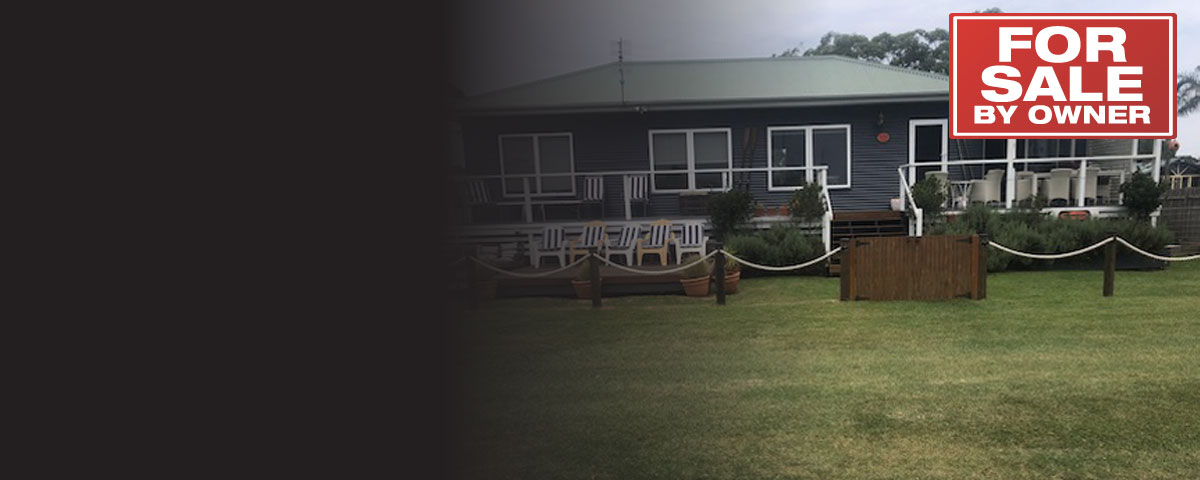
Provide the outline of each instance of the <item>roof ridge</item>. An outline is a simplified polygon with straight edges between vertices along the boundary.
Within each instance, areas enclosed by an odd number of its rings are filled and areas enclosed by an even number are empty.
[[[821,55],[821,56],[848,62],[861,64],[877,68],[919,75],[942,80],[949,80],[949,76],[938,73],[915,69],[906,67],[890,65],[872,61],[849,57],[841,55]]]

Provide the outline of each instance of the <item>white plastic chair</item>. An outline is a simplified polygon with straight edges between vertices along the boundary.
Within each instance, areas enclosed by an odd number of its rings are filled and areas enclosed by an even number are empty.
[[[599,252],[603,253],[606,249],[608,242],[608,236],[606,232],[607,226],[603,221],[592,221],[584,225],[583,230],[580,236],[574,240],[570,241],[568,248],[568,257],[570,262],[574,262],[578,256],[584,256],[588,254],[590,248],[597,248]]]
[[[682,259],[685,254],[690,253],[696,253],[702,256],[706,253],[705,251],[709,236],[704,235],[704,227],[702,223],[687,223],[683,225],[681,237],[677,237],[675,241],[675,247],[677,264],[682,264]]]
[[[641,227],[638,225],[627,225],[622,228],[618,237],[615,243],[611,243],[605,250],[605,258],[611,261],[613,256],[620,256],[624,257],[626,265],[631,265],[633,261],[633,255],[637,242],[638,238],[641,234]]]
[[[1071,178],[1075,170],[1068,168],[1056,168],[1051,170],[1051,176],[1047,186],[1047,198],[1051,206],[1065,206],[1070,204]],[[1062,205],[1056,205],[1055,201],[1061,201]]]
[[[529,234],[529,248],[531,264],[535,268],[540,268],[540,259],[543,257],[550,257],[557,258],[561,267],[567,265],[565,260],[566,254],[566,244],[564,240],[563,226],[549,226],[544,229],[541,237],[540,242],[534,243],[533,234]]]

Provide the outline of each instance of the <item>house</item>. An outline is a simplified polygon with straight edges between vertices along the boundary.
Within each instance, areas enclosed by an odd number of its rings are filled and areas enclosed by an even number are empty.
[[[955,140],[947,138],[948,80],[945,76],[837,56],[804,57],[681,61],[617,62],[463,99],[456,114],[466,163],[453,191],[465,193],[459,233],[465,242],[523,238],[546,222],[576,226],[597,216],[619,222],[646,222],[659,218],[702,220],[704,195],[738,186],[747,187],[757,201],[769,207],[786,203],[794,191],[810,181],[820,183],[832,213],[820,227],[827,240],[859,232],[921,235],[920,210],[912,203],[908,187],[927,175],[940,175],[952,185],[950,211],[960,211],[971,202],[985,202],[998,208],[1009,208],[1040,192],[1053,202],[1047,212],[1082,209],[1101,216],[1121,214],[1117,185],[1138,168],[1158,172],[1159,142],[1122,139]],[[755,224],[764,225],[778,219],[762,217]]]

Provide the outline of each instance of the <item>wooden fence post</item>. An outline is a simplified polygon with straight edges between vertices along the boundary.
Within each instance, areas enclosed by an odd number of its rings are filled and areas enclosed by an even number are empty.
[[[852,263],[852,241],[847,238],[843,238],[838,241],[842,249],[839,254],[840,258],[840,269],[839,273],[841,286],[840,299],[842,301],[853,300],[851,293],[852,281],[851,277]]]
[[[601,289],[600,260],[597,254],[597,250],[594,246],[589,249],[589,255],[588,260],[590,268],[590,280],[591,286],[592,308],[601,308]]]
[[[978,300],[986,299],[987,295],[988,258],[989,254],[989,249],[987,248],[988,240],[988,236],[985,234],[978,236],[978,254],[979,258],[978,271]]]
[[[1114,290],[1116,255],[1116,241],[1111,241],[1105,247],[1105,262],[1104,273],[1103,296],[1108,297],[1113,296]]]
[[[715,264],[714,273],[716,284],[716,305],[721,306],[726,305],[725,290],[725,283],[724,279],[726,274],[725,269],[726,258],[724,252],[720,252],[715,257]],[[710,251],[719,251],[723,246],[722,242],[716,241],[710,241]]]

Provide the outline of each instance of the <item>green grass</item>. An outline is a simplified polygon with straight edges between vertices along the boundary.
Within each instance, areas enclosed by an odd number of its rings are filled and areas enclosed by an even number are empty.
[[[989,275],[988,299],[935,302],[838,302],[838,279],[810,277],[747,278],[726,307],[714,307],[712,297],[654,296],[605,299],[603,309],[592,310],[589,302],[564,299],[498,300],[469,315],[462,323],[458,462],[470,478],[556,479],[717,478],[1193,478],[1200,476],[1200,262],[1190,262],[1157,272],[1117,272],[1115,297],[1101,297],[1102,272],[1016,272]]]

